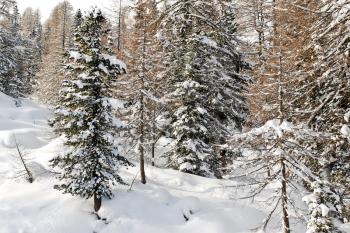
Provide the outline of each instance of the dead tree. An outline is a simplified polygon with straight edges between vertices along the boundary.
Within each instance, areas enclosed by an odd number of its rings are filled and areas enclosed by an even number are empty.
[[[27,180],[30,182],[28,183],[33,183],[34,179],[33,173],[30,170],[28,166],[26,161],[25,156],[20,148],[20,146],[15,136],[13,136],[16,149],[18,156],[18,157],[23,168],[23,169],[24,170],[20,171],[19,176],[22,176],[23,171],[25,175]]]

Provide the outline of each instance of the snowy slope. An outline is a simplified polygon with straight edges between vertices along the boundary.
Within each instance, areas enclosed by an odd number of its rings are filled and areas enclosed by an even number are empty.
[[[148,184],[143,185],[136,181],[130,192],[127,187],[116,187],[115,196],[113,200],[104,200],[100,213],[107,221],[98,221],[92,213],[92,201],[61,194],[52,188],[55,181],[52,173],[47,172],[48,162],[62,147],[61,140],[54,137],[46,123],[51,114],[47,109],[28,100],[23,100],[23,107],[16,108],[12,99],[0,93],[0,233],[146,233],[247,233],[260,224],[266,215],[267,209],[255,203],[238,201],[233,197],[237,194],[229,186],[235,184],[231,181],[227,181],[203,178],[177,172],[172,170],[162,169],[147,166]],[[22,177],[16,178],[17,172],[21,167],[17,160],[13,134],[22,146],[29,160],[29,166],[33,171],[36,177],[34,183],[30,184]],[[137,167],[122,171],[123,175],[127,181],[131,182],[137,173]],[[279,228],[278,223],[266,232],[270,233],[278,232]]]

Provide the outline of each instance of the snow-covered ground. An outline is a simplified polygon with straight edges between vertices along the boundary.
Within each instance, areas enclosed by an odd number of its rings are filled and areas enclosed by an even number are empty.
[[[16,108],[12,99],[0,93],[0,233],[147,233],[246,233],[260,225],[268,212],[269,208],[260,203],[236,200],[237,191],[230,187],[236,183],[232,181],[210,179],[194,176],[167,169],[161,169],[148,166],[146,170],[148,181],[146,185],[140,184],[137,179],[130,192],[128,187],[115,187],[115,197],[111,200],[104,200],[100,215],[107,220],[99,221],[92,213],[92,201],[61,194],[52,188],[55,182],[54,176],[48,170],[48,162],[58,151],[62,150],[62,143],[59,138],[55,138],[47,124],[47,120],[50,116],[50,111],[44,107],[27,100],[23,100],[23,107]],[[15,139],[20,145],[28,161],[28,165],[35,175],[35,181],[31,184],[26,181],[24,177],[18,177],[21,168],[15,148]],[[123,170],[122,175],[130,184],[137,173],[137,167]],[[278,223],[267,229],[267,233],[280,232]],[[304,232],[303,224],[299,224],[297,232]]]

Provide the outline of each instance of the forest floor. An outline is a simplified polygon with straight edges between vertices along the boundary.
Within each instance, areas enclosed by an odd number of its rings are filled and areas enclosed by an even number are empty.
[[[148,182],[145,186],[139,182],[137,177],[132,188],[120,186],[114,190],[115,195],[112,200],[104,200],[100,215],[104,220],[98,220],[92,212],[92,201],[65,195],[53,189],[55,182],[54,175],[49,172],[49,160],[63,148],[61,138],[55,138],[47,123],[51,113],[45,106],[41,106],[29,100],[22,100],[22,107],[15,107],[12,99],[0,93],[0,233],[154,233],[244,233],[253,232],[256,227],[260,226],[271,208],[264,201],[238,200],[241,191],[232,187],[240,183],[233,181],[204,178],[186,174],[171,170],[152,167],[147,164],[146,171]],[[16,149],[15,140],[18,143],[27,160],[28,165],[35,178],[34,183],[28,183],[22,174],[23,170]],[[123,177],[129,184],[137,174],[137,167],[121,170]],[[272,223],[266,231],[266,233],[280,232],[279,217],[272,218]],[[305,223],[294,220],[292,226],[295,232],[300,233],[305,232]]]

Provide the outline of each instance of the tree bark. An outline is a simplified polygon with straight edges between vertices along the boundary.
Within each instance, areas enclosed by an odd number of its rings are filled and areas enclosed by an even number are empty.
[[[23,166],[28,176],[28,179],[29,183],[33,183],[34,179],[34,178],[31,172],[27,166],[23,156],[17,142],[16,138],[15,137],[15,142],[17,151],[18,153]]]
[[[140,170],[141,182],[142,184],[146,184],[146,178],[144,164],[144,128],[144,113],[143,98],[143,94],[141,94],[141,115],[140,136]]]
[[[282,177],[281,183],[281,187],[282,203],[283,221],[283,233],[290,233],[290,227],[288,211],[287,206],[288,205],[286,181],[286,170],[284,160],[285,159],[281,158],[281,179]]]
[[[156,129],[155,115],[155,111],[156,113],[155,109],[153,109],[152,124],[152,146],[151,151],[152,163],[151,163],[154,168],[155,165],[155,153],[156,137],[155,133]]]
[[[146,26],[145,17],[143,14],[143,24],[144,22],[143,29],[143,35],[142,56],[142,67],[141,84],[140,99],[140,151],[140,170],[141,182],[142,184],[146,184],[146,178],[144,164],[144,137],[145,131],[144,133],[145,121],[145,116],[144,118],[145,110],[145,101],[144,97],[145,83],[145,79],[146,69],[145,65],[146,41]],[[142,13],[145,14],[145,12]]]
[[[122,7],[122,0],[120,0],[119,3],[119,9],[118,24],[118,32],[117,47],[118,51],[122,50],[121,49],[121,23]]]
[[[95,212],[98,212],[101,207],[102,203],[102,201],[101,197],[97,197],[99,196],[95,193],[94,194],[94,208]]]

